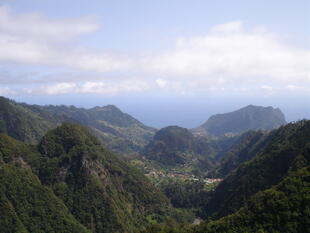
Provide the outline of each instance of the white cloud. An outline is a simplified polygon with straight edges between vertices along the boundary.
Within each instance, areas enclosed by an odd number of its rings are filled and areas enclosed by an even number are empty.
[[[73,83],[65,83],[65,82],[57,84],[44,85],[36,87],[28,88],[23,88],[23,92],[27,94],[44,94],[48,95],[71,94],[104,94],[113,95],[121,93],[132,92],[141,92],[146,91],[150,89],[150,85],[148,83],[141,81],[137,81],[129,80],[131,81],[124,80],[116,83],[106,82],[95,82]]]
[[[65,41],[74,37],[96,31],[99,27],[99,25],[93,22],[89,18],[56,20],[51,20],[42,16],[38,14],[34,13],[19,15],[15,15],[11,12],[9,8],[4,6],[0,6],[0,33],[11,37],[12,40],[17,39],[15,40],[21,39],[26,40],[28,39],[37,41],[42,40],[43,43],[45,40],[52,41]]]
[[[124,57],[118,54],[100,53],[99,52],[74,46],[73,40],[79,36],[93,32],[99,29],[99,24],[88,18],[84,18],[57,20],[48,19],[38,14],[34,14],[14,15],[8,7],[0,6],[0,61],[13,62],[43,66],[54,66],[74,68],[78,70],[90,70],[104,72],[118,70],[125,67],[128,63]]]
[[[267,91],[271,91],[274,89],[272,87],[267,85],[265,85],[261,86],[262,89]]]
[[[58,20],[50,19],[37,14],[29,14],[19,15],[13,14],[8,7],[0,7],[0,61],[37,65],[45,67],[52,66],[63,68],[72,68],[77,72],[92,72],[108,74],[112,72],[119,74],[119,77],[108,80],[98,80],[98,76],[93,77],[85,75],[85,79],[80,81],[85,83],[77,85],[71,78],[64,77],[63,81],[56,85],[50,85],[40,91],[49,94],[74,92],[77,93],[115,93],[125,91],[144,91],[158,88],[175,91],[180,93],[198,90],[203,91],[218,91],[237,90],[241,84],[248,90],[252,87],[260,88],[266,90],[280,85],[285,89],[295,89],[287,87],[293,83],[297,86],[310,86],[310,50],[297,48],[284,42],[277,36],[262,27],[245,30],[242,21],[235,21],[212,27],[203,35],[187,38],[178,38],[172,48],[145,55],[137,54],[122,54],[114,52],[110,53],[92,50],[74,45],[73,40],[85,34],[91,33],[99,29],[99,24],[88,18]],[[132,77],[136,76],[145,77],[138,80]]]
[[[157,85],[161,88],[165,88],[167,85],[167,81],[163,79],[160,78],[156,79],[156,81]]]
[[[277,37],[265,32],[247,32],[239,28],[235,30],[229,27],[233,27],[229,24],[224,34],[211,32],[205,36],[195,37],[187,39],[178,40],[175,48],[156,57],[152,57],[147,62],[149,66],[145,65],[146,69],[156,72],[171,76],[181,77],[191,77],[195,76],[196,80],[205,82],[216,83],[219,79],[223,83],[241,81],[250,82],[254,79],[260,82],[260,79],[265,79],[270,81],[270,77],[275,81],[285,81],[293,79],[299,81],[305,81],[310,83],[310,68],[309,64],[310,56],[310,51],[306,51],[288,46],[282,43]],[[219,28],[226,28],[222,24]]]
[[[11,88],[5,87],[0,87],[0,95],[6,95],[4,96],[11,95],[16,95],[17,94],[16,91],[12,90]]]
[[[74,83],[69,83],[64,82],[60,83],[52,85],[45,85],[37,87],[29,88],[24,88],[23,91],[24,93],[31,94],[44,94],[51,95],[64,94],[75,93],[77,89],[77,85]]]
[[[74,93],[76,88],[76,84],[74,83],[61,83],[51,86],[47,86],[44,90],[45,93],[50,95],[61,94]]]
[[[236,33],[241,32],[243,28],[242,27],[242,21],[233,21],[231,22],[215,26],[209,30],[213,33]]]
[[[286,90],[287,89],[291,91],[305,91],[310,90],[310,87],[306,88],[308,87],[301,86],[290,84],[286,86]]]

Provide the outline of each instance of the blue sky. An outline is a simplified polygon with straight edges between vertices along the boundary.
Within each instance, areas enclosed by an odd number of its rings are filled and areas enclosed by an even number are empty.
[[[71,104],[84,107],[99,105],[114,104],[147,124],[158,127],[175,124],[187,127],[193,127],[203,122],[212,114],[230,111],[248,104],[281,107],[289,121],[310,117],[310,109],[306,108],[310,100],[310,0],[237,1],[167,0],[148,1],[136,0],[93,1],[79,0],[75,1],[47,0],[0,0],[0,94],[19,101],[42,104]]]

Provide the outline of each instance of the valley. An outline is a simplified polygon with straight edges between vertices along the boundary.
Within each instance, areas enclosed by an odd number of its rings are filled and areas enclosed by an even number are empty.
[[[192,233],[209,232],[228,232],[232,229],[242,232],[274,231],[288,229],[292,232],[305,232],[309,225],[309,200],[310,122],[305,120],[287,124],[281,110],[270,107],[248,106],[232,113],[211,116],[205,124],[194,129],[172,126],[156,129],[145,125],[112,105],[87,109],[77,108],[73,106],[43,106],[20,103],[0,97],[0,218],[0,232],[62,232],[132,232],[143,233],[188,232]],[[253,225],[237,224],[246,220]],[[289,225],[282,226],[282,221],[288,221]]]
[[[116,1],[58,0],[0,0],[0,233],[310,233],[310,109],[308,105],[310,101],[310,0],[287,1],[203,0]]]

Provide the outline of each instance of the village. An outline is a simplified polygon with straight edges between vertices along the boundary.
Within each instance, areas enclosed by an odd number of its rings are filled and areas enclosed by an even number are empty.
[[[148,177],[150,177],[156,179],[165,178],[178,179],[184,181],[193,181],[193,182],[197,181],[202,181],[206,184],[209,184],[218,183],[222,181],[222,179],[218,178],[199,178],[192,174],[188,174],[178,171],[167,171],[169,172],[155,171],[154,170],[144,174]]]

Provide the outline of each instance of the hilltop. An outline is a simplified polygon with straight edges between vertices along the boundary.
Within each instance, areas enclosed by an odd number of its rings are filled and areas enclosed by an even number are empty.
[[[90,109],[80,108],[73,106],[66,106],[62,105],[58,106],[49,105],[45,106],[35,105],[31,105],[23,103],[19,103],[0,96],[0,133],[6,133],[14,138],[30,144],[37,144],[47,131],[60,125],[64,122],[68,122],[80,124],[88,127],[92,129],[92,133],[98,137],[101,142],[111,150],[124,154],[135,153],[142,149],[147,144],[154,134],[156,130],[143,124],[128,114],[124,113],[114,105],[109,105],[101,107],[95,107]]]
[[[248,105],[248,106],[232,112],[214,115],[210,117],[207,121],[200,126],[195,129],[194,128],[194,132],[206,133],[214,136],[233,135],[240,134],[250,130],[271,130],[279,127],[282,125],[286,124],[285,117],[281,110],[277,108],[256,106],[252,105]]]

